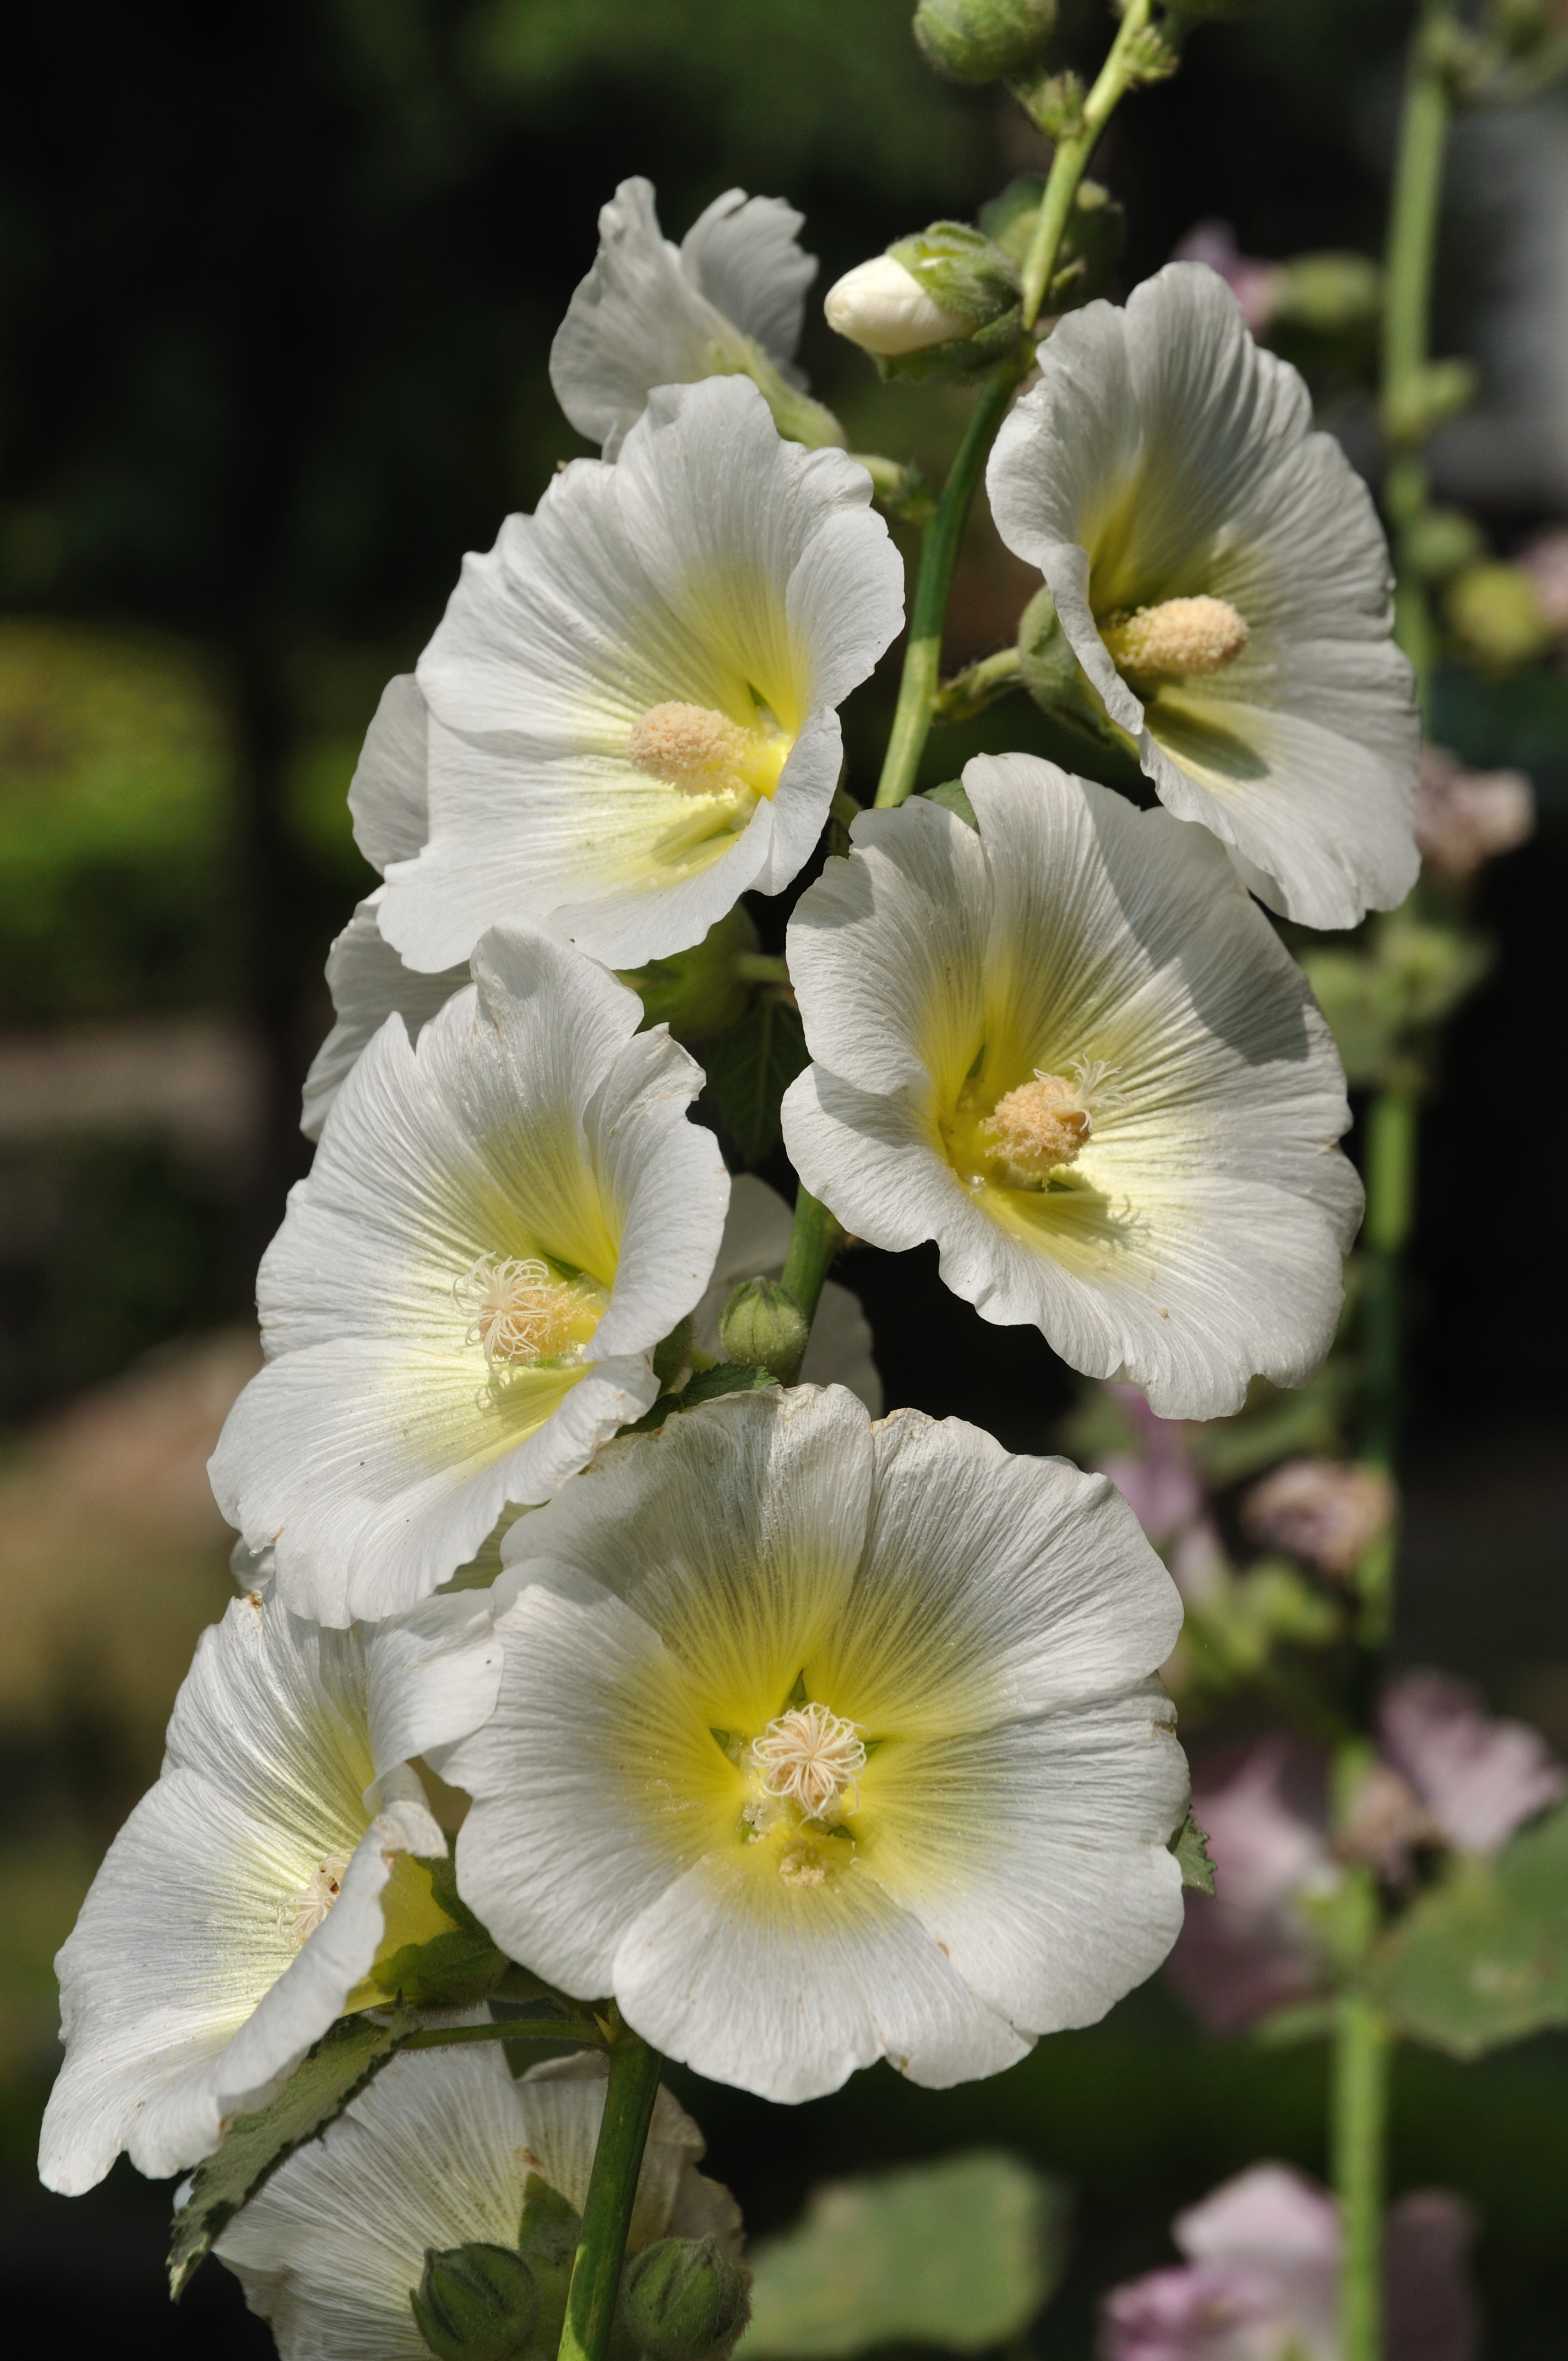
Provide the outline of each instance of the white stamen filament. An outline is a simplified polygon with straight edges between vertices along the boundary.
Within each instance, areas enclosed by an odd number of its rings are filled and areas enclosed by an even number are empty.
[[[304,1883],[278,1905],[277,1922],[280,1934],[298,1949],[323,1924],[339,1897],[351,1854],[345,1852],[334,1855],[317,1865]]]
[[[809,1818],[822,1818],[847,1790],[854,1792],[858,1806],[856,1783],[866,1766],[867,1752],[857,1726],[814,1701],[778,1716],[752,1743],[752,1755],[767,1794],[792,1801]]]
[[[546,1360],[580,1359],[605,1306],[596,1290],[554,1279],[546,1263],[536,1257],[502,1259],[482,1255],[466,1276],[454,1284],[454,1298],[461,1311],[470,1315],[465,1343],[482,1345],[488,1361],[532,1366]]]

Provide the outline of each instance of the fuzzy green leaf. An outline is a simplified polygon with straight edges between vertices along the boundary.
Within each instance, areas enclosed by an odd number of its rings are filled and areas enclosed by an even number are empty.
[[[793,1005],[777,991],[762,991],[744,1020],[709,1041],[706,1052],[707,1089],[717,1104],[724,1126],[746,1164],[752,1166],[767,1155],[782,1137],[780,1104],[784,1092],[808,1061],[801,1019]]]
[[[1208,1836],[1198,1825],[1190,1810],[1181,1827],[1170,1839],[1168,1848],[1181,1868],[1183,1886],[1212,1896],[1215,1891],[1215,1872],[1208,1850]]]
[[[1547,2027],[1568,2025],[1568,1803],[1511,1841],[1495,1859],[1457,1861],[1442,1883],[1420,1897],[1377,1947],[1371,1966],[1372,1993],[1406,2034],[1465,2060]]]

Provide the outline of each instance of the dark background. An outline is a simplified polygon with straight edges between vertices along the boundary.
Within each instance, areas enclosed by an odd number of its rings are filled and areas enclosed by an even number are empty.
[[[469,549],[584,447],[554,410],[545,368],[550,337],[594,250],[596,209],[629,172],[651,176],[671,236],[732,182],[793,198],[823,265],[819,284],[935,214],[967,214],[1040,151],[1008,102],[938,84],[917,63],[902,0],[279,0],[223,9],[60,1],[13,21],[0,99],[0,1511],[21,1567],[0,1599],[43,1632],[0,1702],[0,1909],[14,1956],[0,1984],[0,2280],[16,2329],[60,2356],[269,2350],[212,2265],[177,2316],[162,2306],[157,2262],[168,2197],[126,2171],[74,2206],[36,2193],[30,2157],[52,2053],[47,1966],[94,1857],[157,1762],[158,1733],[195,1629],[224,1603],[222,1535],[188,1499],[198,1415],[179,1354],[247,1321],[254,1264],[309,1153],[296,1128],[300,1077],[328,1022],[321,961],[369,875],[352,845],[341,796],[381,683],[415,658]],[[1565,675],[1444,684],[1438,732],[1469,760],[1529,766],[1542,807],[1537,840],[1488,874],[1478,914],[1501,948],[1495,973],[1451,1032],[1446,1092],[1423,1126],[1401,1654],[1464,1671],[1568,1747],[1568,1588],[1561,1578],[1564,1379],[1558,1043],[1568,773]],[[1158,1986],[993,2082],[933,2097],[877,2071],[832,2100],[790,2112],[680,2081],[754,2227],[793,2219],[813,2177],[983,2138],[1012,2143],[1076,2182],[1080,2232],[1072,2280],[1036,2337],[1041,2355],[1086,2354],[1095,2292],[1168,2256],[1168,2214],[1260,2155],[1322,2170],[1324,2059],[1313,2049],[1265,2057],[1205,2042]],[[1126,105],[1096,167],[1129,207],[1126,284],[1157,267],[1195,221],[1223,217],[1250,254],[1379,247],[1398,56],[1411,11],[1391,0],[1262,0],[1246,22],[1201,29],[1176,80]],[[1448,2182],[1478,2205],[1492,2355],[1525,2361],[1565,2349],[1560,2221],[1568,2165],[1568,2053],[1548,2038],[1468,2070],[1408,2051],[1398,2070],[1393,2185]],[[1071,1385],[1036,1336],[985,1327],[937,1285],[933,1256],[861,1257],[845,1270],[872,1313],[890,1399],[978,1418],[1015,1449],[1045,1448]],[[962,396],[880,388],[812,312],[802,357],[860,444],[939,463],[961,425]],[[1467,348],[1509,233],[1471,179],[1457,188],[1440,273],[1442,345]],[[948,653],[955,663],[1003,643],[1031,584],[980,520],[960,575]],[[145,1450],[180,1464],[178,1537],[108,1477],[104,1423],[163,1395]],[[132,1046],[170,1075],[203,1042],[179,1122],[103,1112]],[[1489,492],[1483,517],[1501,550],[1568,509],[1548,471]],[[897,653],[846,714],[854,788],[870,795]],[[1029,743],[1033,722],[1013,704],[931,746],[933,782],[981,743]],[[132,1682],[120,1682],[100,1604],[116,1565]],[[1100,10],[1077,6],[1069,29],[1089,57],[1106,38]],[[58,1562],[62,1606],[45,1629],[32,1605]],[[1371,449],[1354,401],[1339,421],[1358,457]]]

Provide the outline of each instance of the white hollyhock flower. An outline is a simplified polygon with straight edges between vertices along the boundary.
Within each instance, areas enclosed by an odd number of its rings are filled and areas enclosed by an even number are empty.
[[[496,928],[474,954],[475,983],[449,999],[412,1047],[400,1019],[389,1019],[342,1084],[310,1177],[299,1183],[258,1279],[266,1366],[235,1404],[210,1467],[219,1503],[253,1549],[273,1543],[277,1587],[290,1605],[333,1625],[406,1608],[474,1555],[507,1502],[541,1501],[656,1396],[651,1350],[695,1306],[708,1281],[723,1226],[729,1183],[712,1137],[685,1119],[702,1073],[662,1027],[640,1034],[637,995],[543,928]]]
[[[334,1025],[313,1060],[305,1081],[301,1126],[308,1137],[317,1139],[343,1082],[389,1016],[401,1017],[410,1039],[417,1045],[424,1026],[471,977],[468,962],[430,974],[409,968],[380,935],[377,916],[379,889],[357,906],[349,922],[331,945],[325,973],[335,1014]]]
[[[444,1856],[447,1846],[408,1760],[482,1720],[493,1699],[499,1662],[487,1602],[466,1597],[428,1601],[407,1618],[338,1633],[294,1618],[275,1597],[237,1598],[202,1640],[173,1710],[161,1774],[114,1841],[58,1960],[66,2058],[44,2117],[39,2169],[46,2185],[73,2195],[101,2180],[123,2147],[146,2174],[166,2176],[212,2153],[227,2118],[268,2104],[311,2046],[341,2014],[381,2000],[374,1962],[448,1927],[414,1854]]]
[[[1268,906],[1310,926],[1339,928],[1403,900],[1418,873],[1411,816],[1420,744],[1409,664],[1391,643],[1388,555],[1369,494],[1332,436],[1310,431],[1310,399],[1298,373],[1254,342],[1235,297],[1206,266],[1177,262],[1137,288],[1124,309],[1098,301],[1062,320],[1040,349],[1041,379],[1001,429],[987,474],[992,509],[1003,541],[1045,573],[1065,634],[1113,720],[1133,736],[1144,769],[1172,812],[1212,829]]]
[[[978,1429],[904,1411],[877,1426],[847,1390],[809,1389],[727,1397],[607,1447],[587,1477],[511,1529],[496,1598],[505,1663],[496,1713],[439,1763],[475,1799],[457,1844],[459,1891],[513,1954],[568,1991],[609,1993],[646,2039],[707,2075],[787,2102],[823,2093],[883,2054],[916,2081],[941,2087],[1012,2063],[1040,2032],[1091,2022],[1160,1963],[1181,1925],[1180,1873],[1166,1842],[1184,1809],[1187,1773],[1155,1668],[1170,1650],[1181,1618],[1176,1589],[1114,1488],[1057,1460],[1011,1457]]]
[[[285,2160],[218,2240],[214,2251],[241,2280],[249,2306],[273,2328],[282,2361],[428,2361],[429,2351],[410,2306],[425,2271],[426,2254],[473,2243],[516,2246],[529,2175],[535,2174],[581,2213],[604,2107],[607,2071],[602,2055],[586,2051],[536,2067],[515,2081],[497,2048],[488,2044],[396,2057],[317,2140]],[[715,2235],[735,2262],[740,2257],[740,2211],[726,2191],[694,2169],[706,2147],[696,2125],[666,2090],[658,2091],[628,2240],[632,2252],[662,2236]]]
[[[793,1228],[792,1212],[776,1191],[753,1175],[740,1175],[732,1180],[729,1212],[711,1284],[693,1315],[694,1342],[704,1351],[722,1358],[718,1320],[734,1288],[752,1277],[781,1278]],[[824,1285],[800,1372],[803,1382],[815,1385],[841,1384],[856,1394],[875,1418],[883,1408],[883,1387],[873,1359],[873,1335],[857,1297],[849,1290],[830,1280]]]
[[[964,774],[981,832],[929,803],[860,818],[850,861],[833,862],[795,906],[788,960],[814,1060],[784,1100],[784,1140],[803,1181],[854,1235],[894,1251],[936,1238],[945,1282],[996,1324],[1036,1323],[1073,1368],[1138,1384],[1161,1417],[1210,1418],[1236,1410],[1255,1372],[1285,1386],[1303,1382],[1328,1352],[1342,1297],[1342,1260],[1361,1211],[1360,1184],[1333,1143],[1349,1122],[1342,1069],[1305,982],[1210,836],[1023,755],[971,761]]]
[[[471,557],[417,672],[423,698],[429,837],[415,851],[418,710],[402,702],[356,778],[357,836],[388,867],[379,930],[410,965],[433,972],[466,958],[488,925],[518,916],[544,917],[608,964],[630,968],[690,947],[750,888],[780,891],[816,847],[839,772],[839,703],[871,671],[902,621],[902,564],[871,501],[871,478],[841,453],[782,443],[757,388],[739,378],[656,390],[614,465],[582,459],[556,477],[533,516],[509,519],[492,553]]]
[[[599,214],[599,248],[593,268],[576,291],[552,348],[549,371],[556,396],[570,423],[612,460],[657,386],[694,383],[715,375],[751,375],[803,395],[806,380],[793,361],[802,329],[806,291],[817,275],[817,262],[796,243],[805,218],[785,202],[731,189],[706,208],[677,248],[661,234],[652,183],[636,176],[622,182]],[[788,405],[780,431],[798,431],[794,412],[807,414],[818,406],[803,401]],[[817,412],[822,431],[801,439],[841,441],[828,412]]]
[[[825,298],[824,312],[829,328],[873,355],[898,357],[970,334],[976,323],[940,305],[893,255],[883,254],[862,262],[839,280]]]

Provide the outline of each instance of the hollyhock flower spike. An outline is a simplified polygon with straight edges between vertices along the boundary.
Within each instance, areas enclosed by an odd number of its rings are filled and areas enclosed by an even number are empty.
[[[226,2119],[269,2103],[309,2048],[340,2015],[383,2000],[374,1964],[450,1927],[414,1854],[443,1857],[448,1848],[408,1759],[471,1730],[491,1708],[500,1663],[487,1602],[461,1597],[426,1602],[411,1616],[340,1633],[295,1619],[275,1597],[246,1596],[204,1634],[173,1710],[162,1773],[115,1839],[58,1960],[66,2058],[45,2114],[38,2170],[47,2186],[74,2195],[100,2181],[123,2147],[139,2169],[157,2178],[192,2166],[216,2147]]]
[[[516,2248],[531,2175],[581,2213],[604,2106],[605,2059],[587,2051],[537,2066],[516,2081],[495,2046],[488,2045],[397,2057],[318,2140],[289,2158],[220,2237],[214,2251],[242,2282],[249,2306],[272,2326],[282,2361],[430,2361],[411,2302],[424,2276],[427,2254],[474,2244]],[[659,2090],[638,2186],[628,2245],[633,2253],[659,2237],[715,2235],[732,2262],[740,2258],[740,2212],[726,2191],[695,2170],[706,2145],[696,2125],[666,2090]]]
[[[387,865],[378,930],[408,965],[433,973],[466,958],[488,926],[521,916],[547,918],[595,956],[626,968],[691,947],[749,889],[781,891],[817,846],[842,758],[837,706],[872,670],[902,622],[902,565],[881,519],[870,511],[871,478],[842,453],[781,442],[762,396],[747,379],[730,378],[655,390],[614,465],[581,459],[555,478],[533,516],[510,518],[489,555],[471,557],[418,670],[426,754],[427,838],[415,847],[418,710],[403,699],[356,777],[356,835]]]
[[[778,429],[814,445],[843,441],[832,416],[805,398],[806,379],[795,364],[807,291],[818,265],[796,242],[805,219],[784,201],[730,189],[707,207],[677,248],[661,234],[652,183],[635,176],[621,182],[599,214],[599,248],[593,268],[576,291],[551,350],[550,373],[555,395],[570,423],[612,461],[657,387],[693,383],[716,375],[756,376],[764,392],[792,393]]]
[[[804,1182],[855,1235],[896,1251],[936,1237],[946,1283],[993,1323],[1035,1323],[1073,1368],[1139,1385],[1160,1417],[1206,1419],[1236,1411],[1255,1372],[1288,1386],[1309,1378],[1329,1350],[1342,1298],[1342,1261],[1361,1212],[1360,1184],[1333,1144],[1349,1120],[1338,1056],[1302,977],[1209,836],[1025,755],[973,760],[963,774],[980,829],[924,801],[856,819],[850,860],[832,862],[798,904],[788,932],[790,966],[814,1062],[784,1099],[785,1145]]]
[[[1180,1872],[1167,1844],[1186,1806],[1186,1768],[1155,1673],[1180,1621],[1175,1588],[1113,1488],[1058,1460],[1012,1458],[978,1429],[904,1411],[877,1425],[844,1389],[732,1395],[608,1446],[580,1480],[512,1529],[496,1596],[506,1669],[495,1715],[439,1763],[475,1799],[458,1841],[458,1889],[500,1942],[565,1990],[610,1993],[647,2041],[707,2075],[784,2102],[818,2096],[883,2054],[916,2082],[941,2087],[1012,2063],[1040,2032],[1092,2022],[1160,1961],[1180,1925]]]
[[[1174,262],[1137,288],[1124,309],[1098,301],[1062,320],[1040,351],[1041,379],[1001,428],[989,467],[988,493],[1002,539],[1045,574],[1065,633],[1112,719],[1133,738],[1142,766],[1172,813],[1212,829],[1268,906],[1311,927],[1341,928],[1404,900],[1419,868],[1411,817],[1420,741],[1409,664],[1391,642],[1388,555],[1370,496],[1331,436],[1311,431],[1310,397],[1298,373],[1254,343],[1237,300],[1207,266]]]
[[[433,1589],[473,1556],[507,1502],[540,1501],[655,1399],[651,1351],[696,1304],[709,1280],[729,1201],[729,1180],[711,1136],[685,1119],[701,1071],[661,1027],[641,1034],[638,997],[544,928],[496,928],[475,953],[475,983],[448,1001],[412,1046],[400,1018],[389,1018],[340,1088],[310,1178],[299,1183],[258,1279],[266,1366],[231,1411],[210,1467],[220,1505],[253,1548],[273,1544],[276,1585],[289,1605],[331,1624],[399,1611]]]

